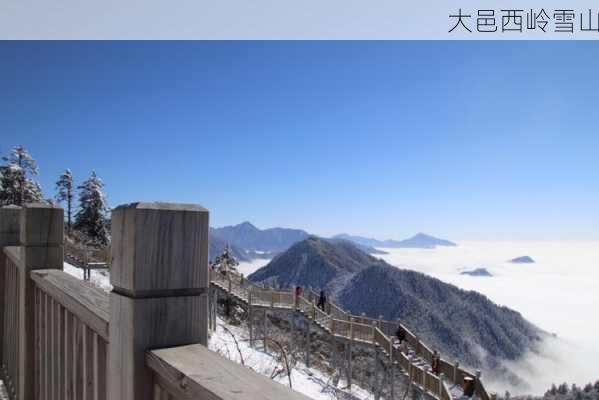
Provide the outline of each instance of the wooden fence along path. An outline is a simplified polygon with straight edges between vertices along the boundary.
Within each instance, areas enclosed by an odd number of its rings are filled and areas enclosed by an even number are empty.
[[[118,207],[112,214],[111,293],[107,293],[62,271],[64,259],[63,210],[53,206],[38,204],[0,208],[0,374],[11,400],[177,400],[207,398],[215,400],[276,399],[304,400],[308,398],[235,363],[219,357],[206,348],[208,335],[208,211],[196,205],[153,203],[134,203]]]
[[[188,399],[237,400],[274,399],[304,400],[308,398],[235,363],[219,357],[207,349],[209,317],[215,317],[209,304],[208,235],[208,211],[196,205],[153,203],[133,203],[117,207],[112,213],[111,283],[113,290],[107,293],[62,271],[64,259],[63,209],[41,203],[0,209],[0,374],[11,400],[184,400]],[[289,309],[298,301],[298,309],[337,338],[352,338],[387,349],[392,358],[410,370],[411,380],[426,387],[429,394],[442,400],[450,399],[445,383],[417,366],[393,348],[383,321],[352,320],[334,305],[327,313],[319,312],[307,298],[296,299],[288,292],[249,290],[247,281],[233,277],[225,283],[216,276],[213,285],[255,307]],[[469,373],[447,364],[443,372],[457,382]]]
[[[313,324],[315,328],[329,336],[336,341],[349,344],[346,348],[351,352],[352,343],[371,345],[394,365],[398,365],[410,382],[427,395],[443,400],[454,398],[451,390],[458,387],[466,392],[470,389],[468,383],[472,385],[471,389],[480,400],[489,400],[496,395],[489,395],[483,385],[479,370],[474,374],[460,367],[458,362],[453,364],[440,357],[425,344],[405,326],[398,321],[389,321],[353,315],[345,311],[333,302],[328,301],[324,311],[316,306],[317,293],[307,288],[302,296],[296,296],[293,290],[277,290],[260,286],[249,281],[235,271],[222,272],[210,270],[211,284],[240,304],[248,308],[250,316],[255,313],[254,309],[268,309],[298,313]],[[406,335],[404,347],[394,340],[395,333],[400,326]],[[438,356],[438,373],[434,373],[431,368],[433,359]],[[351,366],[346,367],[348,384],[351,385]],[[216,309],[211,309],[211,325],[215,324]],[[343,358],[350,364],[352,358],[350,354]],[[216,301],[212,301],[211,306],[216,308]],[[253,329],[250,325],[250,336]],[[252,324],[251,316],[248,323]]]

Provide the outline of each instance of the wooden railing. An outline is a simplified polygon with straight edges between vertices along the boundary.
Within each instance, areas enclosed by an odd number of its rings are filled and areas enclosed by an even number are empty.
[[[35,332],[37,351],[36,364],[38,373],[36,381],[36,391],[39,399],[105,400],[107,396],[107,357],[109,336],[109,298],[107,293],[58,270],[39,270],[31,272],[31,277],[35,284]]]
[[[392,346],[392,339],[400,326],[403,330],[406,342],[419,359],[431,365],[434,355],[434,351],[409,329],[399,321],[390,321],[349,314],[333,302],[329,301],[324,312],[313,305],[317,298],[317,293],[310,289],[306,289],[303,296],[297,298],[291,290],[278,290],[266,289],[256,285],[248,286],[246,298],[253,305],[301,310],[313,320],[325,321],[331,333],[338,336],[369,343],[377,344],[387,351],[394,353],[393,357],[402,367],[406,371],[411,370],[414,375],[414,381],[424,389],[434,394],[438,397],[449,396],[443,388],[440,376],[455,385],[462,385],[466,376],[475,379],[475,391],[480,400],[490,400],[490,396],[482,383],[479,373],[474,374],[460,367],[458,363],[452,364],[443,358],[439,358],[439,375],[434,374],[415,364],[402,352],[389,350]],[[214,281],[224,288],[230,288],[231,292],[235,293],[235,282],[239,282],[239,275],[234,271],[229,271],[226,275],[213,273]]]
[[[18,335],[20,322],[19,313],[20,306],[19,277],[23,270],[22,261],[20,257],[20,247],[4,247],[4,254],[6,258],[5,267],[3,272],[4,276],[4,299],[3,303],[5,306],[3,315],[2,369],[2,373],[8,394],[15,399],[18,386],[19,350],[19,341],[20,335]]]
[[[189,345],[185,346],[150,351],[146,353],[146,362],[148,366],[154,373],[153,381],[154,385],[153,398],[159,400],[219,399],[224,400],[260,399],[269,400],[309,400],[309,398],[297,392],[292,391],[283,385],[277,383],[265,376],[257,374],[242,366],[224,358],[200,345]]]
[[[12,400],[145,400],[152,397],[163,400],[204,398],[221,399],[307,399],[238,365],[224,360],[201,345],[207,343],[207,322],[209,269],[207,265],[208,211],[196,206],[135,203],[113,210],[113,237],[111,283],[114,289],[110,295],[63,272],[63,215],[61,209],[45,205],[23,207],[18,225],[25,228],[16,242],[14,221],[0,208],[0,318],[2,374]],[[212,274],[212,278],[231,295],[263,307],[299,309],[336,335],[380,347],[385,355],[409,371],[412,382],[441,400],[449,400],[450,396],[441,376],[434,375],[417,365],[403,352],[395,349],[392,338],[394,322],[352,316],[333,303],[324,311],[315,306],[314,292],[302,297],[285,290],[266,290],[238,275],[229,273],[225,276]],[[440,369],[454,382],[473,375],[444,361]],[[406,329],[409,343],[414,343],[423,360],[431,351]],[[482,383],[478,378],[474,387],[482,400],[489,400]],[[5,235],[7,223],[11,224],[10,235]],[[196,345],[177,347],[189,343],[200,343]]]
[[[148,349],[175,346],[190,343],[207,344],[208,268],[208,211],[198,206],[156,203],[134,203],[113,210],[113,269],[110,277],[114,290],[109,294],[63,272],[63,210],[46,204],[27,205],[17,210],[0,208],[0,354],[2,378],[8,388],[10,400],[148,400],[153,394],[152,372],[145,364],[144,354]]]

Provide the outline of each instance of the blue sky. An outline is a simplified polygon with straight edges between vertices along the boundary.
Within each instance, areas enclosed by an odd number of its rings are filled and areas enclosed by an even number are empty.
[[[422,231],[455,240],[474,239],[599,239],[599,45],[587,42],[25,42],[0,42],[0,151],[4,154],[15,144],[24,144],[39,162],[41,182],[47,196],[54,194],[54,182],[61,171],[69,167],[80,181],[94,169],[104,179],[111,206],[140,199],[199,203],[210,209],[212,225],[219,226],[249,220],[260,227],[283,226],[303,228],[320,235],[346,232],[385,238],[401,238]]]

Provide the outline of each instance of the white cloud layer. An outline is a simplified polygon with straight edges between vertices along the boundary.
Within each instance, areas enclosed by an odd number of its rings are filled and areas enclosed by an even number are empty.
[[[508,365],[530,384],[529,394],[542,394],[551,384],[565,382],[582,384],[599,378],[599,290],[599,242],[565,242],[465,242],[456,247],[439,248],[432,250],[410,249],[385,249],[390,253],[381,257],[393,265],[420,271],[467,290],[476,290],[500,305],[505,305],[520,312],[524,317],[544,330],[556,334],[557,338],[546,341],[540,355],[531,354],[520,362]],[[486,268],[494,277],[476,277],[459,274],[460,269]],[[532,257],[536,262],[532,264],[514,264],[506,261],[524,255]],[[493,389],[503,392],[507,387],[505,383],[492,381],[488,373],[485,379]],[[512,394],[519,391],[511,388]]]

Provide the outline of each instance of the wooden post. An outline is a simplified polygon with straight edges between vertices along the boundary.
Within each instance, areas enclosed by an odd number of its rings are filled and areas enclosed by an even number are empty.
[[[395,373],[393,355],[393,342],[390,338],[389,343],[389,358],[390,380],[390,396],[391,400],[395,399],[394,398],[394,387]]]
[[[293,291],[293,309],[297,310],[299,306],[299,296],[298,298],[295,288]]]
[[[274,308],[274,304],[275,294],[274,289],[271,288],[271,296],[270,307],[273,308]]]
[[[254,342],[253,321],[253,308],[250,303],[250,305],[248,305],[248,322],[249,340],[250,348],[254,348]]]
[[[336,326],[335,325],[335,320],[331,318],[331,323],[330,327],[331,333],[331,360],[333,369],[335,370],[337,369],[336,362],[337,343],[335,333]]]
[[[352,350],[354,339],[354,335],[353,326],[354,318],[350,316],[349,337],[346,347],[347,371],[347,376],[348,386],[351,390],[352,382]]]
[[[379,356],[377,346],[373,346],[374,352],[374,365],[373,384],[373,388],[374,396],[375,400],[379,400],[380,396],[380,389],[378,386],[379,364]]]
[[[413,368],[412,359],[410,355],[409,359],[409,363],[408,370],[409,379],[408,386],[409,386],[408,390],[412,389],[413,381]]]
[[[443,388],[443,383],[445,376],[445,374],[444,373],[440,373],[439,376],[439,380],[438,397],[441,398],[442,398]]]
[[[268,353],[267,342],[267,311],[265,307],[263,315],[263,347],[265,352]]]
[[[251,287],[248,294],[248,321],[249,339],[249,343],[251,348],[253,348],[254,344],[253,320],[253,316],[252,297],[252,292]]]
[[[109,373],[108,400],[146,400],[153,397],[153,376],[145,361],[145,354],[148,349],[169,347],[196,343],[207,345],[208,333],[208,244],[209,214],[207,210],[197,205],[158,203],[134,203],[117,207],[112,213],[112,251],[113,261],[110,277],[113,288],[110,297],[110,335],[108,369]]]
[[[20,240],[22,261],[24,268],[19,271],[19,333],[19,375],[17,393],[17,398],[21,400],[33,400],[39,397],[34,391],[41,386],[35,384],[35,361],[37,356],[36,352],[34,327],[35,321],[35,299],[34,294],[35,284],[30,278],[30,271],[41,269],[63,269],[63,254],[64,216],[61,208],[45,204],[26,204],[22,209],[20,217]]]
[[[310,329],[311,327],[311,323],[308,319],[306,322],[306,337],[305,362],[307,367],[310,368],[310,362],[311,342],[311,334]]]
[[[290,352],[293,353],[294,336],[295,324],[295,311],[291,310],[293,311],[290,314],[289,326],[290,332]]]
[[[211,303],[212,295],[212,289],[208,289],[208,296],[209,300],[208,309],[208,329],[209,331],[213,331],[214,329],[212,322],[213,318],[212,317],[212,311],[213,313],[212,306],[212,301]]]
[[[3,334],[4,332],[4,322],[5,274],[6,257],[3,251],[3,247],[8,246],[18,246],[20,243],[20,221],[21,207],[15,206],[6,206],[0,208],[0,360],[2,360],[2,351],[4,340]]]
[[[376,345],[376,334],[375,334],[377,322],[375,321],[373,321],[372,326],[372,344],[375,345]]]
[[[213,320],[212,323],[215,330],[216,330],[217,321],[218,305],[218,289],[214,289],[212,295],[213,296],[212,301],[213,312],[212,316]]]
[[[453,383],[456,384],[461,385],[461,382],[458,382],[459,366],[459,362],[456,361],[454,365],[453,374]]]

